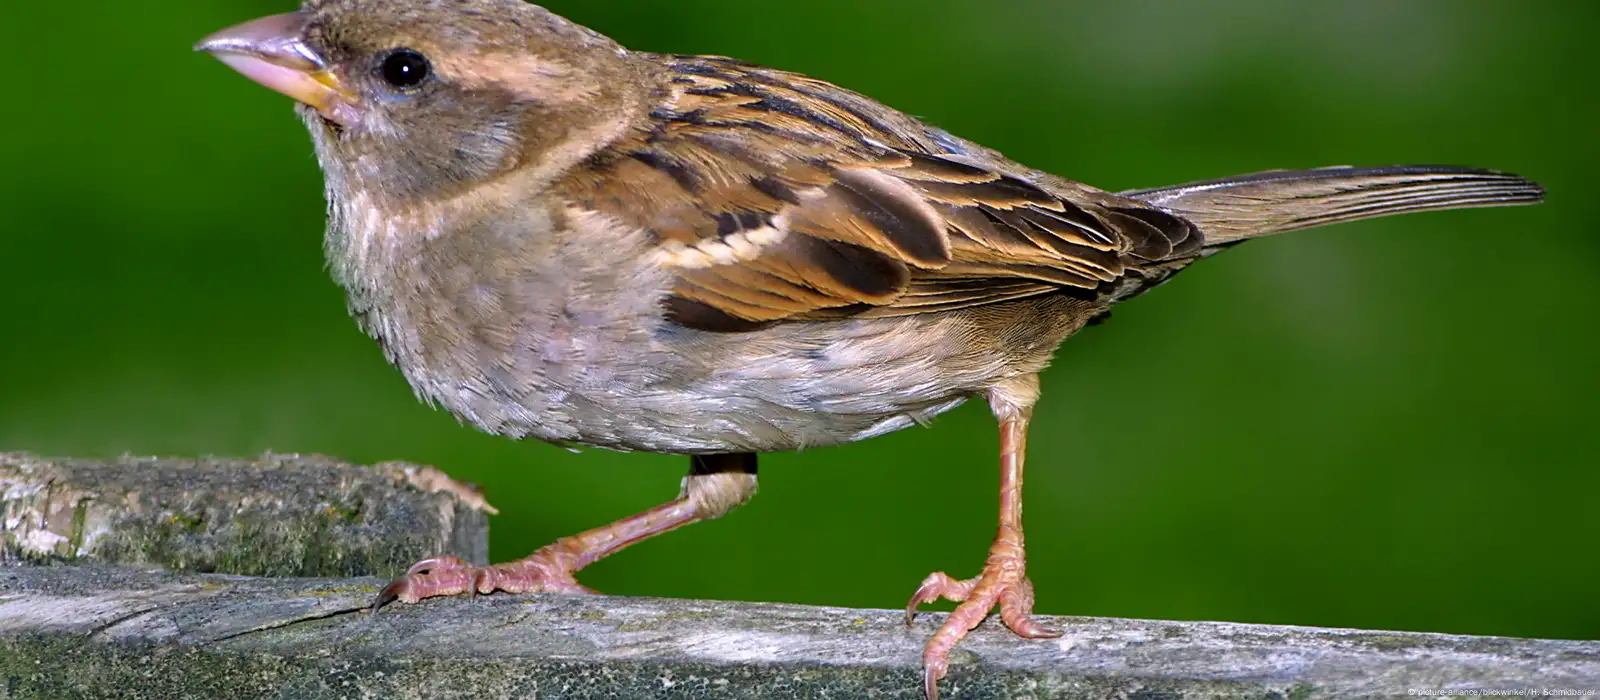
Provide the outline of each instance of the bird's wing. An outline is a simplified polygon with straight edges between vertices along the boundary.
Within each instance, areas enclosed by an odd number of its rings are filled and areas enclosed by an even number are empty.
[[[658,245],[655,260],[677,276],[669,311],[678,323],[711,330],[738,330],[775,322],[859,315],[899,315],[977,306],[1067,289],[1089,297],[1121,296],[1146,278],[1163,277],[1201,248],[1201,234],[1188,221],[1143,203],[1030,171],[865,98],[824,82],[716,57],[672,57],[669,93],[652,115],[650,128],[607,149],[564,183],[570,199],[652,232]]]

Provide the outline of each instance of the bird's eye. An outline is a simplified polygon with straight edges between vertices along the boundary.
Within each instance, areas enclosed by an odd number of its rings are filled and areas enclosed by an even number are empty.
[[[417,51],[403,48],[389,52],[383,59],[379,69],[380,77],[388,84],[399,89],[413,89],[423,84],[431,75],[431,66],[427,58]]]

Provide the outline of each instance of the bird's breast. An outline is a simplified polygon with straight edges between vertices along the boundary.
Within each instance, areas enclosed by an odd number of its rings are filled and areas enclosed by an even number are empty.
[[[598,404],[617,404],[606,397],[629,396],[654,379],[662,362],[651,357],[651,333],[660,320],[660,299],[669,285],[664,272],[644,262],[645,234],[618,229],[585,213],[530,205],[502,211],[467,211],[425,216],[389,216],[355,210],[335,217],[344,228],[330,231],[328,250],[335,276],[349,294],[351,311],[422,398],[489,432],[565,442],[589,443]]]

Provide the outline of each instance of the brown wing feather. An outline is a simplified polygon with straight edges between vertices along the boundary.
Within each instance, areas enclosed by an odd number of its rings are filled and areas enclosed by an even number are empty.
[[[869,100],[821,81],[714,57],[677,57],[667,60],[674,73],[647,130],[614,145],[564,182],[570,199],[652,232],[660,244],[657,260],[679,279],[667,307],[675,321],[692,327],[734,332],[788,320],[926,313],[994,303],[1066,290],[1098,297],[1124,293],[1165,261],[1197,255],[1202,237],[1187,221],[1153,207],[1030,171]]]

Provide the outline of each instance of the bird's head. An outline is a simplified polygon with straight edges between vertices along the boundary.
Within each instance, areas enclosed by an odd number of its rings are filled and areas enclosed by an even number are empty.
[[[313,135],[331,193],[343,188],[400,205],[413,198],[446,198],[519,167],[579,151],[619,130],[638,105],[647,67],[613,41],[522,0],[307,0],[300,11],[258,19],[214,34],[197,45],[260,84],[294,98]]]

